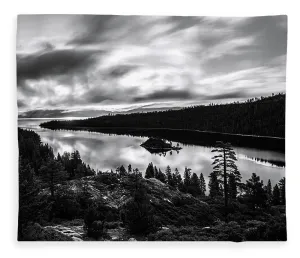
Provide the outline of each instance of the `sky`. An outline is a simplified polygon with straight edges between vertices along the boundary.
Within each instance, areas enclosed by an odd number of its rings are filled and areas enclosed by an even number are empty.
[[[36,110],[58,110],[65,113],[89,110],[101,110],[119,112],[137,109],[150,110],[164,108],[180,107],[218,102],[239,101],[258,96],[264,96],[285,91],[287,34],[287,16],[243,17],[200,17],[166,16],[50,15],[19,15],[18,19],[17,42],[17,73],[18,107],[20,112]]]

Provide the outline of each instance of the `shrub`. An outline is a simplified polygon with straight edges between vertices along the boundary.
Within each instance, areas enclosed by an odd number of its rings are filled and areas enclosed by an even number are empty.
[[[231,241],[238,242],[243,241],[243,231],[239,224],[236,222],[230,221],[232,222],[226,223],[220,223],[216,226],[213,228],[213,232],[216,236],[217,240],[222,241]]]
[[[151,241],[174,241],[178,240],[171,230],[161,230],[155,233],[152,233],[148,235],[148,240]]]
[[[192,203],[196,200],[191,199],[193,198],[184,197],[186,196],[181,196],[175,195],[177,196],[173,196],[171,201],[175,205],[173,206],[180,207],[185,205],[194,204]]]
[[[134,234],[139,233],[144,233],[152,230],[155,226],[154,213],[149,199],[146,192],[145,187],[139,186],[133,197],[124,205],[122,212],[121,217],[123,221],[124,225],[126,225],[130,232]]]
[[[96,238],[101,236],[104,235],[104,224],[106,221],[107,216],[111,210],[111,208],[107,206],[103,203],[101,201],[90,206],[87,210],[84,217],[84,224],[88,234],[88,236]]]
[[[260,237],[258,229],[255,227],[251,228],[247,228],[245,231],[245,239],[248,241],[258,241]]]
[[[272,241],[285,241],[287,240],[286,225],[286,220],[285,216],[279,216],[274,218],[273,218],[269,221],[268,222],[266,226],[265,239],[263,240]]]
[[[180,216],[178,219],[177,226],[181,227],[179,226],[185,226],[187,224],[186,219],[184,216]]]
[[[105,235],[104,226],[104,221],[93,221],[91,225],[89,227],[87,233],[88,231],[88,236],[95,238],[96,238],[96,239]]]
[[[62,196],[58,196],[55,201],[53,205],[53,209],[55,216],[61,218],[71,220],[75,218],[79,215],[80,209],[80,205],[75,198],[71,196],[64,195]]]
[[[116,174],[98,174],[95,178],[95,180],[104,184],[109,185],[118,183],[119,181]]]
[[[114,229],[119,227],[120,222],[119,221],[115,221],[113,222],[106,222],[105,224],[105,228],[108,229]]]

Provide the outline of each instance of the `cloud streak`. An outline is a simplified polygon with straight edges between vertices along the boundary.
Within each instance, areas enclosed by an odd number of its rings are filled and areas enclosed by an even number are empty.
[[[39,109],[90,109],[108,110],[115,105],[126,107],[133,105],[143,106],[151,104],[151,108],[160,108],[164,105],[175,107],[230,99],[239,99],[285,91],[285,66],[287,25],[286,16],[252,17],[193,17],[141,16],[122,16],[106,15],[102,16],[84,15],[23,15],[18,18],[17,59],[18,102],[20,111]]]

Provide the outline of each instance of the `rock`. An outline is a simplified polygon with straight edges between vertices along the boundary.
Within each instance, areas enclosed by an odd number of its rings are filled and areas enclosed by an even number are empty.
[[[41,224],[35,223],[33,225],[29,226],[25,229],[24,234],[25,235],[24,239],[28,241],[72,241],[74,240],[70,237],[52,228],[45,228],[40,225]]]
[[[112,241],[118,241],[123,240],[123,236],[124,236],[126,232],[125,228],[124,228],[118,227],[120,228],[113,229],[109,229],[107,230],[107,234],[108,234]]]
[[[47,229],[52,229],[58,232],[63,234],[64,235],[72,238],[74,237],[80,239],[82,239],[83,233],[84,235],[83,227],[81,226],[72,226],[68,227],[61,225],[56,225],[54,226],[48,226],[44,228]]]
[[[25,228],[24,233],[26,240],[31,241],[83,241],[84,232],[83,227],[84,226],[72,226],[56,225],[46,226],[44,227],[37,223],[35,223]]]
[[[73,241],[83,241],[83,240],[77,237],[72,237]]]

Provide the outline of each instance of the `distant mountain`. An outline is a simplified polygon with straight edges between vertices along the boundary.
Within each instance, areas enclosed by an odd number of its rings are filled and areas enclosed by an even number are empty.
[[[44,123],[40,126],[48,128],[89,127],[101,127],[112,128],[116,127],[123,128],[161,128],[184,129],[237,134],[281,137],[285,138],[285,94],[279,94],[267,97],[253,98],[241,103],[237,102],[225,104],[213,104],[206,106],[195,106],[179,109],[181,110],[171,110],[142,113],[135,112],[132,110],[131,114],[121,114],[91,118],[84,120],[73,120],[72,123],[65,121],[52,121]]]
[[[91,110],[73,111],[69,111],[61,109],[51,110],[45,109],[47,110],[32,110],[21,113],[19,113],[19,118],[57,118],[78,117],[93,117],[97,116],[108,115],[110,112],[103,110]]]
[[[135,108],[130,110],[124,111],[118,111],[96,110],[86,110],[70,111],[63,109],[55,109],[49,110],[51,109],[40,110],[42,109],[36,110],[32,110],[20,113],[19,114],[19,118],[61,118],[76,117],[80,118],[85,117],[96,117],[108,115],[113,114],[124,114],[139,113],[143,113],[157,111],[163,111],[171,109],[166,107],[160,108],[150,108],[138,107],[140,108]],[[179,107],[177,108],[173,108],[173,110],[178,109],[179,109]]]

